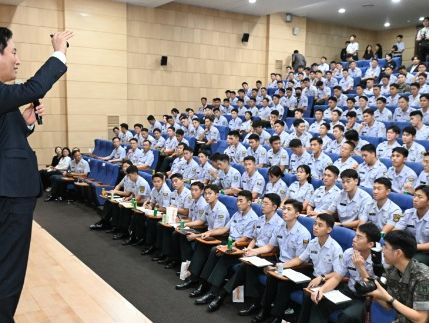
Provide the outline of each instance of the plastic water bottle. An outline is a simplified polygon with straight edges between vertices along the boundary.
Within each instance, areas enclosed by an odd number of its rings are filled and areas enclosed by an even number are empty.
[[[156,206],[153,211],[153,215],[156,217],[158,213],[158,210]]]
[[[227,243],[227,250],[232,251],[232,248],[233,240],[229,235]]]
[[[381,234],[381,237],[379,242],[381,247],[381,249],[384,245],[384,241],[385,233],[383,232],[381,232],[380,236]]]

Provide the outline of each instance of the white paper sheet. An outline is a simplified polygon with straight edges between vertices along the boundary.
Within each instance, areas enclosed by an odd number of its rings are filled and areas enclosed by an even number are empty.
[[[335,304],[338,304],[350,301],[352,300],[350,298],[339,291],[337,290],[333,290],[329,292],[323,294],[328,300]]]
[[[272,263],[263,258],[261,258],[257,256],[253,256],[249,257],[242,257],[242,260],[246,261],[252,264],[257,267],[264,267],[273,265]]]
[[[289,268],[288,269],[284,269],[282,275],[286,277],[296,283],[300,283],[307,282],[311,281],[311,278],[299,272]]]

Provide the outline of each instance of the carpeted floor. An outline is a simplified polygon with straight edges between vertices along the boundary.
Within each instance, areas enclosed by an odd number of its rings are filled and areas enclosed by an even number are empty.
[[[231,299],[227,299],[223,307],[215,313],[206,313],[206,306],[195,306],[192,299],[188,297],[188,291],[176,291],[174,287],[180,281],[173,270],[166,270],[162,266],[152,262],[149,256],[140,256],[140,248],[122,246],[120,242],[111,239],[111,235],[103,232],[93,232],[88,229],[89,225],[97,221],[99,217],[95,210],[79,203],[69,204],[65,202],[52,202],[46,203],[39,199],[35,213],[35,220],[54,237],[65,246],[83,262],[115,289],[152,321],[165,323],[182,321],[187,323],[198,322],[249,322],[251,318],[241,317],[236,314],[243,304],[232,304]]]

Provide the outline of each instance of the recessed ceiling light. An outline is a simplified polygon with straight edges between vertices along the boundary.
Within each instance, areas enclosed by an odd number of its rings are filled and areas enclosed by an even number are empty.
[[[390,22],[386,22],[385,24],[384,22],[384,27],[390,27]]]
[[[344,8],[340,8],[338,11],[338,13],[342,14],[346,12],[346,9]]]
[[[253,4],[256,3],[256,0],[249,0],[249,3]]]
[[[392,0],[392,3],[398,3],[402,0]]]
[[[424,19],[424,17],[420,17],[419,20],[419,21],[423,21]]]

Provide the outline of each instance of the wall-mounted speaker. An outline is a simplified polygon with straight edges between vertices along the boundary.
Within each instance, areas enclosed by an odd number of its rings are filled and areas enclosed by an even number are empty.
[[[293,18],[293,15],[289,13],[286,13],[282,16],[284,17],[284,21],[288,23],[292,22]]]
[[[250,34],[249,36],[249,33],[243,33],[242,40],[243,43],[248,42],[249,38]]]
[[[292,29],[292,33],[295,37],[296,36],[299,34],[300,30],[300,28],[298,27],[293,27]]]
[[[166,66],[167,65],[168,57],[166,56],[162,56],[161,59],[160,65],[162,66]]]

